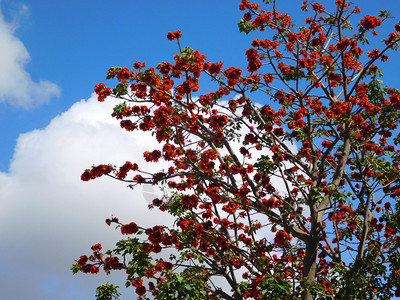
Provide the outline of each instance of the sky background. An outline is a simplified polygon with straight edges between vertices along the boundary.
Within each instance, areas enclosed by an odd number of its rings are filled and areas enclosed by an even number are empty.
[[[0,291],[3,299],[94,299],[95,287],[108,281],[124,287],[123,274],[113,276],[72,274],[69,268],[80,255],[89,254],[91,245],[100,242],[108,249],[121,237],[118,231],[106,226],[104,220],[112,215],[117,216],[124,222],[134,220],[143,225],[172,222],[167,216],[147,209],[147,201],[153,192],[139,189],[132,191],[122,183],[103,178],[89,182],[80,182],[80,176],[84,169],[94,164],[107,163],[118,165],[127,161],[140,161],[143,152],[154,144],[148,137],[138,133],[130,134],[120,129],[119,125],[110,115],[115,102],[98,103],[92,92],[95,84],[103,82],[108,68],[114,66],[131,67],[134,61],[146,62],[146,66],[154,66],[163,61],[170,61],[177,50],[176,44],[165,39],[167,32],[179,29],[183,32],[182,44],[201,51],[212,61],[223,61],[226,67],[233,66],[244,67],[246,60],[244,53],[253,37],[238,33],[237,24],[242,15],[238,8],[238,0],[167,1],[163,0],[144,1],[130,0],[96,1],[0,0],[0,266]],[[364,14],[376,14],[381,9],[390,9],[397,18],[388,23],[393,25],[400,17],[399,0],[367,1],[356,1]],[[399,87],[398,71],[400,61],[398,55],[384,65],[385,83]],[[291,0],[277,8],[297,15],[301,1]],[[135,299],[134,290],[125,290],[123,299]]]

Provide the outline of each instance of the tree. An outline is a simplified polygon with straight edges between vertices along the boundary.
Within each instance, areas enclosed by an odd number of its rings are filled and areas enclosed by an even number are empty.
[[[135,287],[140,300],[152,295],[157,299],[387,299],[400,292],[400,209],[399,144],[400,90],[383,86],[379,65],[388,60],[388,54],[398,48],[400,23],[396,24],[393,32],[383,34],[383,42],[376,41],[379,27],[391,17],[389,12],[381,11],[379,15],[359,17],[360,9],[345,0],[336,0],[330,13],[322,4],[305,0],[301,8],[307,16],[304,26],[296,25],[287,13],[279,13],[275,8],[276,1],[264,1],[261,5],[242,0],[239,8],[245,13],[239,24],[240,31],[256,36],[247,52],[247,71],[234,67],[224,67],[222,62],[209,62],[205,55],[188,47],[181,49],[181,31],[169,32],[167,38],[178,42],[179,52],[172,62],[161,62],[156,69],[135,61],[132,69],[115,67],[108,70],[107,79],[117,79],[117,84],[112,90],[101,83],[95,87],[99,102],[112,97],[126,100],[114,108],[113,116],[120,120],[121,127],[128,131],[148,131],[159,143],[159,147],[142,153],[149,164],[164,160],[170,167],[151,174],[143,167],[129,161],[119,168],[108,165],[94,166],[83,173],[82,180],[86,181],[105,175],[130,183],[131,187],[143,184],[167,186],[170,190],[150,205],[174,216],[177,220],[172,228],[161,225],[146,229],[133,222],[125,224],[113,216],[105,222],[119,226],[122,234],[131,236],[118,242],[115,249],[102,253],[100,244],[92,246],[93,253],[90,257],[82,256],[72,268],[74,272],[97,273],[101,266],[107,272],[124,269],[127,273],[127,284]],[[212,92],[200,91],[200,79],[210,78],[217,86]],[[350,22],[354,19],[360,22],[354,29]],[[370,46],[369,38],[377,47]],[[169,258],[162,253],[172,253]]]

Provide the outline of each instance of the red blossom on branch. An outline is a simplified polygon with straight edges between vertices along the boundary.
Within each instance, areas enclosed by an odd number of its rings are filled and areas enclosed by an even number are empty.
[[[182,34],[180,30],[178,30],[174,32],[168,32],[167,36],[168,40],[173,40],[178,39],[182,37]]]

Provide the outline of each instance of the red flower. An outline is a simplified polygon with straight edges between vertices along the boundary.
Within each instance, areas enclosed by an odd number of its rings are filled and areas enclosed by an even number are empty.
[[[99,102],[103,102],[107,96],[111,95],[112,93],[111,89],[109,88],[105,88],[104,84],[101,83],[101,84],[95,86],[95,91],[98,95],[98,100]]]
[[[108,265],[116,265],[120,262],[119,261],[118,257],[108,257],[105,259],[105,263]]]
[[[117,221],[119,221],[117,217],[114,217],[110,219],[106,219],[105,221],[108,226],[110,226],[112,222],[117,223],[119,222]]]
[[[139,183],[141,183],[146,182],[145,177],[144,179],[141,175],[137,174],[139,175],[135,175],[133,178],[133,180]]]
[[[274,240],[276,246],[280,247],[284,245],[285,241],[290,241],[292,238],[286,231],[280,230],[276,233]]]
[[[83,257],[82,255],[78,261],[78,264],[82,266],[82,267],[85,266],[88,260],[88,257],[85,255],[83,255]]]
[[[283,136],[284,134],[284,129],[282,128],[275,128],[273,131],[275,135],[279,136]]]
[[[210,73],[210,74],[214,75],[218,75],[221,71],[221,69],[223,65],[223,63],[221,62],[217,63],[211,63],[205,66]]]
[[[327,148],[330,146],[331,142],[329,141],[323,141],[322,143],[322,147]]]
[[[182,198],[182,205],[187,209],[191,209],[197,207],[198,201],[197,196],[195,195],[190,196],[188,195],[184,195]]]
[[[154,150],[153,152],[149,152],[147,151],[143,153],[144,157],[147,162],[157,162],[161,156],[161,152],[158,150]]]
[[[88,273],[97,274],[99,272],[99,268],[97,266],[91,265],[89,269],[87,271]]]
[[[201,234],[203,232],[204,228],[203,224],[197,223],[199,224],[197,224],[194,226],[195,230],[198,234]]]
[[[129,69],[127,68],[123,68],[118,72],[117,76],[118,80],[124,83],[128,82],[127,81],[132,75]]]
[[[180,221],[177,224],[183,231],[188,230],[190,225],[190,221],[186,219],[184,219]]]
[[[230,201],[230,202],[222,207],[222,209],[228,213],[228,214],[232,214],[235,213],[238,207],[238,203],[234,201]]]
[[[272,83],[273,81],[273,75],[270,73],[268,73],[263,76],[265,83]]]
[[[363,29],[367,30],[376,28],[377,27],[382,25],[382,21],[381,19],[374,16],[368,15],[367,15],[360,21],[360,25],[362,26],[361,30]]]
[[[96,84],[94,90],[96,94],[98,94],[105,88],[105,84],[103,83],[98,83],[100,84]]]
[[[94,245],[90,248],[94,251],[100,251],[102,248],[101,244],[96,244]]]
[[[156,253],[160,253],[161,251],[161,246],[157,243],[153,245],[153,252]]]
[[[124,234],[134,234],[138,232],[138,227],[136,223],[133,222],[125,225],[123,225],[121,227],[121,233]]]
[[[260,56],[258,51],[252,48],[251,48],[246,51],[247,61],[248,59],[248,65],[247,69],[251,72],[253,72],[259,69],[261,66],[262,65],[260,59],[259,61],[259,56]]]
[[[319,13],[322,13],[325,9],[326,8],[322,5],[318,3],[316,3],[312,4],[312,6],[313,10]]]
[[[173,40],[178,39],[182,37],[182,34],[180,30],[178,30],[174,32],[168,32],[167,37],[168,40]]]
[[[139,286],[136,288],[136,292],[139,296],[143,296],[146,292],[146,288],[143,286]]]
[[[138,69],[146,68],[145,67],[145,63],[142,63],[137,61],[133,64],[133,68]]]
[[[151,252],[153,248],[152,244],[148,243],[144,243],[142,247],[143,251],[148,254],[151,253]]]
[[[239,81],[240,76],[242,72],[242,70],[238,68],[230,67],[224,71],[225,74],[228,79],[228,85],[231,87],[235,86]]]

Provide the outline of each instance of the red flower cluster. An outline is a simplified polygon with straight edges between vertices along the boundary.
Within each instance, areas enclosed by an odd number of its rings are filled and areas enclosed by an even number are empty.
[[[143,155],[146,161],[149,162],[157,162],[161,156],[161,152],[159,150],[155,150],[151,152],[149,152],[147,151],[143,153]]]
[[[247,50],[246,53],[248,64],[247,68],[250,72],[254,72],[258,70],[261,66],[262,65],[260,60],[259,59],[260,55],[258,51],[252,48],[251,48]]]
[[[330,111],[328,111],[325,113],[331,117],[337,118],[341,118],[343,114],[344,114],[350,111],[351,109],[351,104],[350,102],[338,101],[330,104]]]
[[[102,249],[102,245],[100,244],[94,244],[96,245],[92,245],[91,249],[95,252],[97,252],[101,250]]]
[[[126,235],[133,234],[137,233],[139,229],[136,223],[132,222],[131,223],[124,225],[121,226],[121,233]]]
[[[230,87],[234,87],[239,81],[240,75],[241,77],[242,70],[238,68],[230,67],[224,71],[225,74],[228,79],[228,84]]]
[[[119,219],[116,217],[112,217],[110,220],[109,218],[105,220],[106,223],[109,227],[111,224],[112,223],[119,223]]]
[[[93,169],[86,169],[84,173],[81,176],[81,180],[84,181],[88,181],[102,176],[110,173],[114,170],[112,166],[108,165],[102,165],[104,164],[91,168]]]
[[[117,75],[118,80],[123,83],[126,84],[130,78],[134,77],[135,73],[136,74],[133,70],[132,72],[127,68],[121,68]]]
[[[88,273],[97,274],[99,271],[99,267],[95,265],[88,264],[83,267],[82,268],[82,272],[84,273]]]
[[[182,34],[180,30],[178,30],[174,32],[168,32],[167,36],[168,40],[173,40],[178,39],[182,37]]]
[[[360,22],[361,28],[360,26],[360,31],[363,30],[367,30],[374,29],[382,25],[382,19],[376,17],[371,15],[366,15]]]
[[[83,257],[82,255],[78,261],[78,264],[82,266],[82,267],[85,266],[88,260],[88,257],[85,255],[83,255]]]
[[[255,10],[259,9],[259,5],[257,4],[253,4],[249,2],[251,1],[247,0],[242,0],[239,6],[239,9],[242,10],[250,9],[251,10]]]
[[[103,102],[108,95],[109,97],[112,93],[112,92],[110,88],[106,88],[104,83],[100,83],[96,85],[95,86],[95,92],[98,96],[98,101]]]
[[[190,196],[188,195],[184,195],[182,198],[182,205],[187,209],[191,209],[196,208],[198,203],[198,199],[196,195],[192,195]]]
[[[136,163],[132,164],[131,162],[126,162],[125,164],[120,167],[118,173],[117,172],[117,177],[121,180],[125,179],[127,175],[128,172],[132,170],[133,171],[137,171],[138,169],[138,165]]]
[[[278,230],[280,231],[277,231],[274,239],[275,245],[279,247],[283,247],[286,241],[290,241],[292,238],[289,233],[283,230]]]
[[[325,8],[322,4],[317,3],[313,3],[312,5],[312,9],[318,13],[320,13],[324,12]]]
[[[390,96],[390,102],[393,106],[395,108],[398,110],[400,110],[400,94],[394,89],[390,89],[389,88],[388,93]]]
[[[269,84],[267,83],[272,83],[273,81],[273,75],[270,73],[263,75],[263,78],[265,82],[265,83]]]

